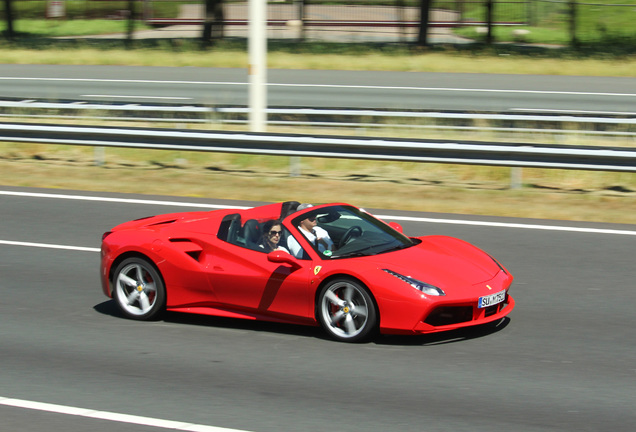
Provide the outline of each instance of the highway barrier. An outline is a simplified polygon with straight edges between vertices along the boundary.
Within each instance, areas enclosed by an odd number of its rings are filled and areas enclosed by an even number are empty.
[[[80,126],[63,126],[47,124],[15,123],[0,123],[0,141],[50,144],[194,151],[254,154],[300,157],[318,157],[459,164],[588,170],[636,172],[636,148],[557,145],[444,140],[424,140],[339,136],[312,136],[306,135],[169,129]]]

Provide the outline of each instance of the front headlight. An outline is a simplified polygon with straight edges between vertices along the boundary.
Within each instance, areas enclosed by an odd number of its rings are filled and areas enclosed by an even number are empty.
[[[414,288],[418,290],[427,295],[436,296],[445,296],[445,292],[441,289],[435,286],[422,281],[420,281],[409,276],[405,276],[391,270],[387,269],[382,270],[394,276],[410,285]]]
[[[488,254],[488,255],[497,265],[500,269],[502,271],[506,274],[508,274],[507,270],[498,262],[495,258]]]

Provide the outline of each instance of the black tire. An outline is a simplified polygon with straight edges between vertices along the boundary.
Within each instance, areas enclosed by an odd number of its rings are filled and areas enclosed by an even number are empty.
[[[121,262],[113,274],[113,297],[122,313],[129,318],[137,320],[155,320],[164,312],[166,295],[163,281],[158,271],[150,261],[142,258],[132,257]]]
[[[324,330],[334,339],[345,342],[357,342],[364,341],[375,333],[377,325],[377,313],[374,301],[366,288],[359,282],[346,278],[332,280],[322,288],[318,297],[317,312],[317,317]]]

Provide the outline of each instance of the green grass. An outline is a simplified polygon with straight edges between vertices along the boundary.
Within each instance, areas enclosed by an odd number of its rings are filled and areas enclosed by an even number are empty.
[[[17,37],[24,40],[42,38],[73,37],[100,34],[126,33],[129,24],[127,20],[90,20],[86,19],[68,20],[55,20],[19,19],[14,22],[14,31],[18,33]],[[134,29],[139,30],[151,28],[140,22],[135,22]],[[6,31],[6,22],[0,23],[0,32]]]
[[[633,21],[636,14],[636,0],[599,0],[593,1],[579,0],[575,10],[576,18],[576,38],[582,41],[597,42],[607,38],[636,36]],[[553,43],[557,41],[570,42],[570,33],[571,10],[569,1],[534,1],[530,5],[509,3],[495,4],[493,11],[493,22],[523,22],[530,25],[537,43]],[[463,6],[463,21],[484,22],[486,18],[484,7],[478,3],[468,3]],[[501,41],[513,41],[514,37],[507,37],[508,31],[500,28],[498,34]],[[452,8],[453,4],[447,4],[445,8]]]
[[[64,0],[66,19],[72,20],[81,19],[102,19],[110,17],[118,17],[122,15],[122,11],[128,10],[128,0],[114,1]],[[23,19],[42,19],[46,17],[47,5],[48,1],[44,0],[12,0],[12,9],[15,17]],[[168,17],[172,17],[177,16],[179,5],[185,2],[165,1],[160,1],[152,1],[152,7],[157,16]],[[142,5],[140,1],[135,2],[135,13],[140,14],[142,10]],[[4,3],[0,11],[0,19],[4,21]],[[193,0],[192,3],[198,3],[200,0]]]

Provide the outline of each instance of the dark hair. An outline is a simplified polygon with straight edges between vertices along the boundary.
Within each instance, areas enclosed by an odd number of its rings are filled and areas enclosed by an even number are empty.
[[[269,231],[275,226],[280,225],[282,230],[282,222],[279,220],[267,220],[262,226],[262,238],[261,243],[266,252],[270,252],[276,248],[270,241]],[[280,239],[282,240],[282,235]]]

